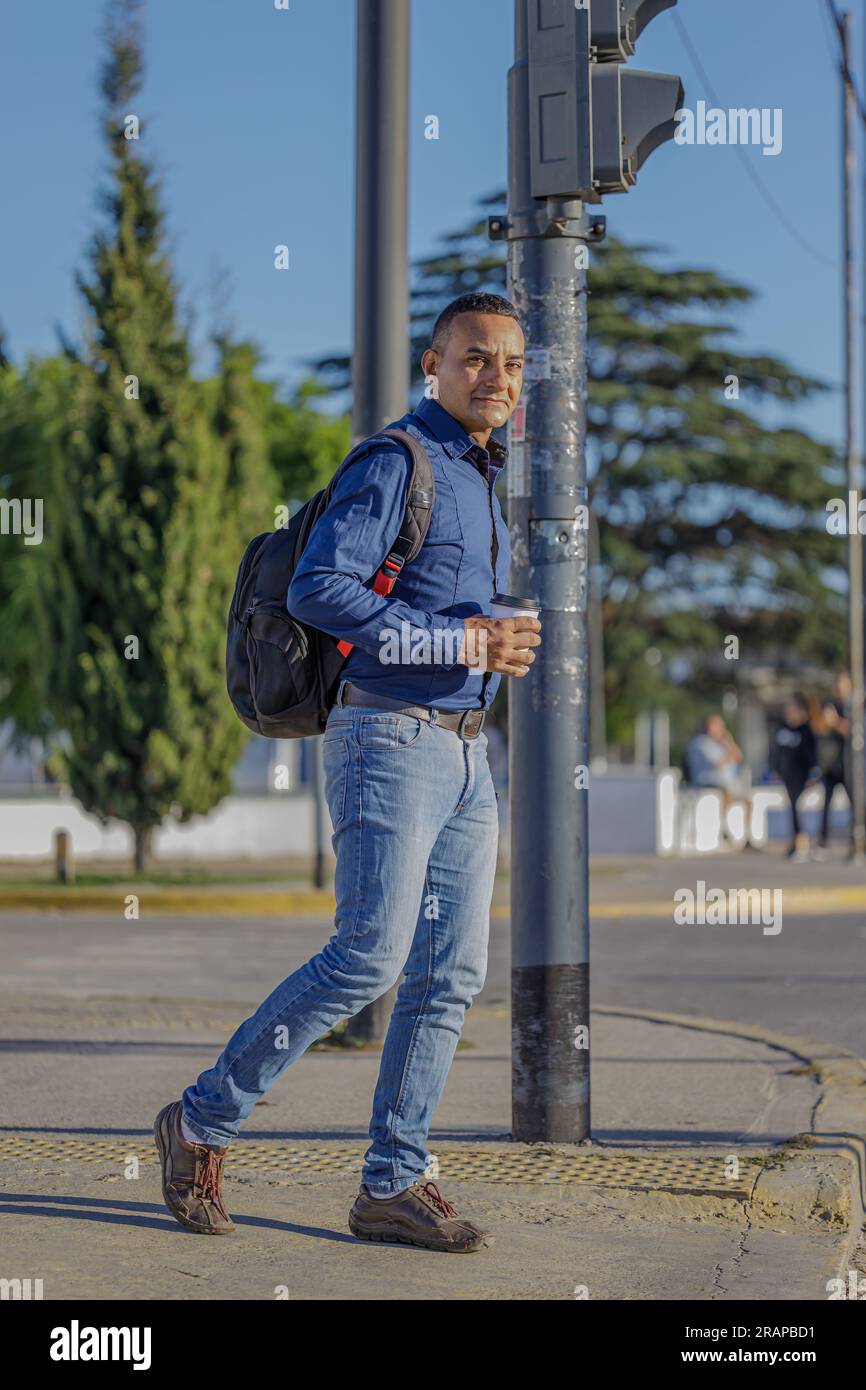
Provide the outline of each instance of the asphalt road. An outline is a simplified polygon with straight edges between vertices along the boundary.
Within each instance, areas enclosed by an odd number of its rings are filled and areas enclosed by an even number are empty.
[[[683,947],[681,930],[657,921],[598,924],[592,943],[592,1002],[648,1009],[753,1024],[781,1033],[816,1037],[866,1056],[866,925],[861,914],[840,914],[825,918],[803,917],[786,919],[779,939],[762,938],[743,932],[739,939],[712,933],[712,929],[696,929]]]
[[[799,887],[857,883],[859,871],[843,866],[804,866],[799,877],[787,865],[732,858],[640,866],[620,872],[601,871],[593,885],[593,901],[599,913],[609,914],[617,903],[630,903],[626,913],[593,917],[591,933],[591,995],[593,1004],[657,1010],[745,1023],[788,1034],[814,1036],[866,1056],[866,910],[784,911],[782,931],[770,936],[754,925],[680,926],[673,921],[672,893],[677,886],[692,885],[702,876],[708,883],[753,885],[780,883]],[[20,993],[106,994],[256,1001],[324,944],[333,928],[329,919],[148,917],[143,895],[141,919],[133,922],[112,914],[0,913],[3,990]],[[488,976],[479,1004],[509,1005],[509,924],[506,916],[493,917]],[[659,915],[659,904],[671,903],[670,915]]]

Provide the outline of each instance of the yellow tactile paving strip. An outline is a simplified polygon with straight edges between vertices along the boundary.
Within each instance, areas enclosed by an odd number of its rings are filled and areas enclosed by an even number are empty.
[[[489,1182],[582,1183],[605,1187],[723,1196],[735,1200],[749,1200],[763,1159],[753,1155],[740,1159],[737,1179],[725,1177],[728,1155],[642,1154],[597,1149],[569,1152],[505,1145],[434,1147],[440,1179],[468,1178]],[[246,1140],[231,1146],[230,1171],[279,1174],[288,1178],[309,1173],[357,1176],[364,1147],[344,1142],[324,1141],[313,1144],[278,1144]],[[48,1137],[7,1135],[0,1138],[0,1160],[18,1160],[116,1164],[119,1170],[134,1157],[144,1164],[157,1164],[156,1148],[137,1137],[125,1144],[117,1139]]]

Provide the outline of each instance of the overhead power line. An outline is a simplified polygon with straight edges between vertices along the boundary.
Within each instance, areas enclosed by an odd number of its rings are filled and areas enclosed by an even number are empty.
[[[733,146],[747,174],[768,206],[793,239],[812,257],[833,271],[839,271],[839,264],[827,256],[805,238],[764,183],[740,145]],[[679,13],[674,9],[672,17],[688,55],[714,106],[720,107],[721,103],[717,95]]]

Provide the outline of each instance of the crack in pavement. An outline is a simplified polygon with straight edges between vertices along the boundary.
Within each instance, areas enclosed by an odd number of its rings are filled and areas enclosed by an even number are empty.
[[[742,1203],[745,1225],[737,1240],[737,1252],[729,1262],[732,1274],[738,1274],[740,1265],[748,1251],[746,1243],[752,1229],[752,1224],[747,1203]],[[720,1263],[714,1266],[714,1272],[712,1286],[718,1293],[720,1297],[727,1295],[731,1290],[720,1282],[724,1273],[724,1265]],[[710,1301],[715,1301],[716,1295],[714,1293]]]

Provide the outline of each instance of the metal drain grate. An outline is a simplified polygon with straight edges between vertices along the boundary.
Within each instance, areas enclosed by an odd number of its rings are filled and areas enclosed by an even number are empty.
[[[522,1146],[493,1144],[486,1147],[434,1147],[441,1178],[472,1178],[488,1182],[586,1183],[599,1186],[716,1195],[748,1201],[762,1163],[759,1157],[741,1158],[738,1178],[726,1178],[730,1155],[637,1154],[608,1150],[548,1151]],[[314,1145],[276,1144],[243,1139],[231,1147],[227,1171],[278,1172],[287,1177],[312,1171],[332,1175],[358,1176],[364,1150],[347,1142],[321,1141]],[[146,1165],[157,1165],[156,1147],[131,1137],[128,1145],[117,1139],[12,1136],[0,1137],[0,1159],[114,1163],[119,1168],[133,1156]]]

